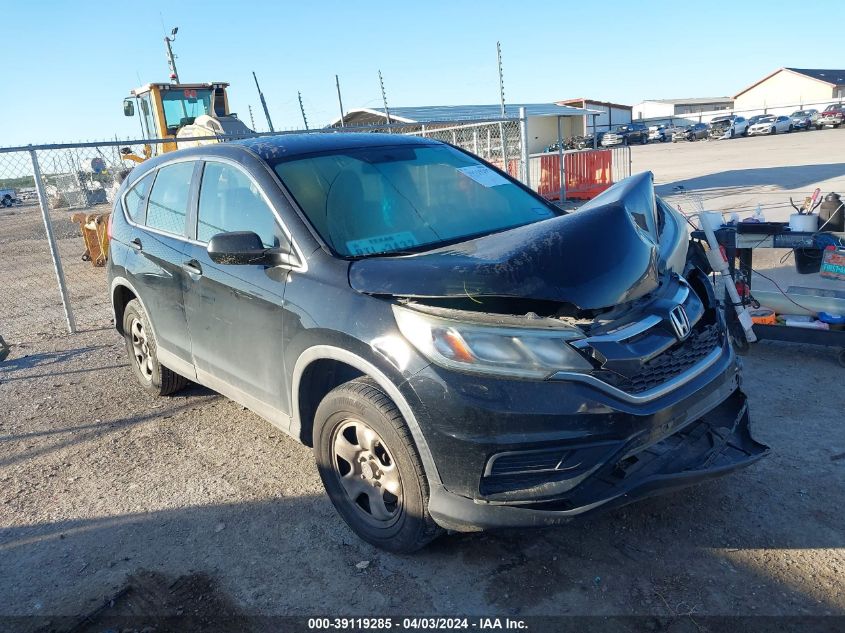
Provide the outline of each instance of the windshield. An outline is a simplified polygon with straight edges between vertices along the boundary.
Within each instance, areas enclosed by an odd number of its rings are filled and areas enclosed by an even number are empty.
[[[757,120],[757,123],[766,123],[771,122],[775,120],[775,116],[764,116]]]
[[[211,110],[212,91],[208,89],[172,89],[161,92],[166,125],[169,134],[174,134],[182,126],[192,124],[198,116],[210,114]]]
[[[797,111],[791,114],[792,117],[800,117],[809,115],[809,111]]]
[[[355,257],[409,250],[503,230],[556,216],[551,206],[516,185],[499,173],[455,148],[439,146],[402,146],[341,150],[275,163],[273,167],[316,230],[332,249],[340,255]]]

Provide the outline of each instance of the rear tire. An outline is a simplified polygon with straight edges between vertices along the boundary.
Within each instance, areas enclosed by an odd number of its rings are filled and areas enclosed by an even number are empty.
[[[170,395],[182,389],[188,384],[189,380],[160,364],[157,357],[157,346],[148,316],[137,299],[133,299],[127,303],[124,313],[123,328],[126,349],[132,371],[142,388],[153,395],[160,396]]]
[[[360,378],[343,384],[332,390],[322,401],[316,411],[313,430],[315,458],[324,487],[337,511],[353,531],[363,540],[377,547],[396,553],[410,553],[421,549],[441,533],[428,512],[429,488],[423,467],[408,426],[395,404],[372,379]]]

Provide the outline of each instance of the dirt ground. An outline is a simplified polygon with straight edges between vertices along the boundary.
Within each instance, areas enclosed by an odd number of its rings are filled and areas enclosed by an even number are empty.
[[[172,398],[152,399],[133,384],[121,340],[113,330],[89,328],[73,336],[39,336],[14,347],[11,357],[0,365],[0,617],[0,630],[103,631],[108,615],[146,615],[150,630],[160,630],[165,616],[196,615],[196,630],[213,630],[218,618],[239,615],[353,615],[644,616],[632,630],[708,631],[706,616],[845,616],[845,533],[841,514],[845,503],[845,430],[842,413],[843,373],[832,350],[772,343],[757,344],[746,358],[745,380],[756,438],[772,447],[772,455],[748,469],[704,485],[559,528],[445,536],[415,556],[393,556],[366,545],[348,530],[323,493],[310,451],[238,405],[200,386]],[[650,155],[659,184],[674,182],[666,164],[693,147],[634,147],[635,172]],[[772,139],[739,139],[705,146],[707,151],[737,151],[728,143],[805,142],[817,132]],[[845,158],[832,142],[818,174],[845,173]],[[698,178],[713,174],[715,159],[700,165]],[[786,167],[795,152],[781,152]]]

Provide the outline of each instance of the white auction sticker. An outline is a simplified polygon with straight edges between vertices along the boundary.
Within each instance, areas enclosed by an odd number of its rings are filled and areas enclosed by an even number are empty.
[[[485,187],[492,187],[509,184],[509,181],[504,177],[486,166],[480,165],[474,165],[456,169],[460,172]]]
[[[354,256],[367,255],[405,249],[419,245],[419,242],[412,233],[407,231],[392,234],[375,236],[363,239],[347,241],[346,246],[348,251]]]

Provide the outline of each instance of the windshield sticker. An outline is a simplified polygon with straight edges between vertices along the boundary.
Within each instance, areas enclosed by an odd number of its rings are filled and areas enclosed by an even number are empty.
[[[474,165],[456,169],[461,173],[487,188],[508,184],[510,183],[506,178],[489,168],[482,165]]]
[[[407,249],[419,245],[417,238],[411,232],[405,231],[392,234],[375,236],[363,239],[347,241],[346,246],[349,253],[355,256],[367,255]]]

